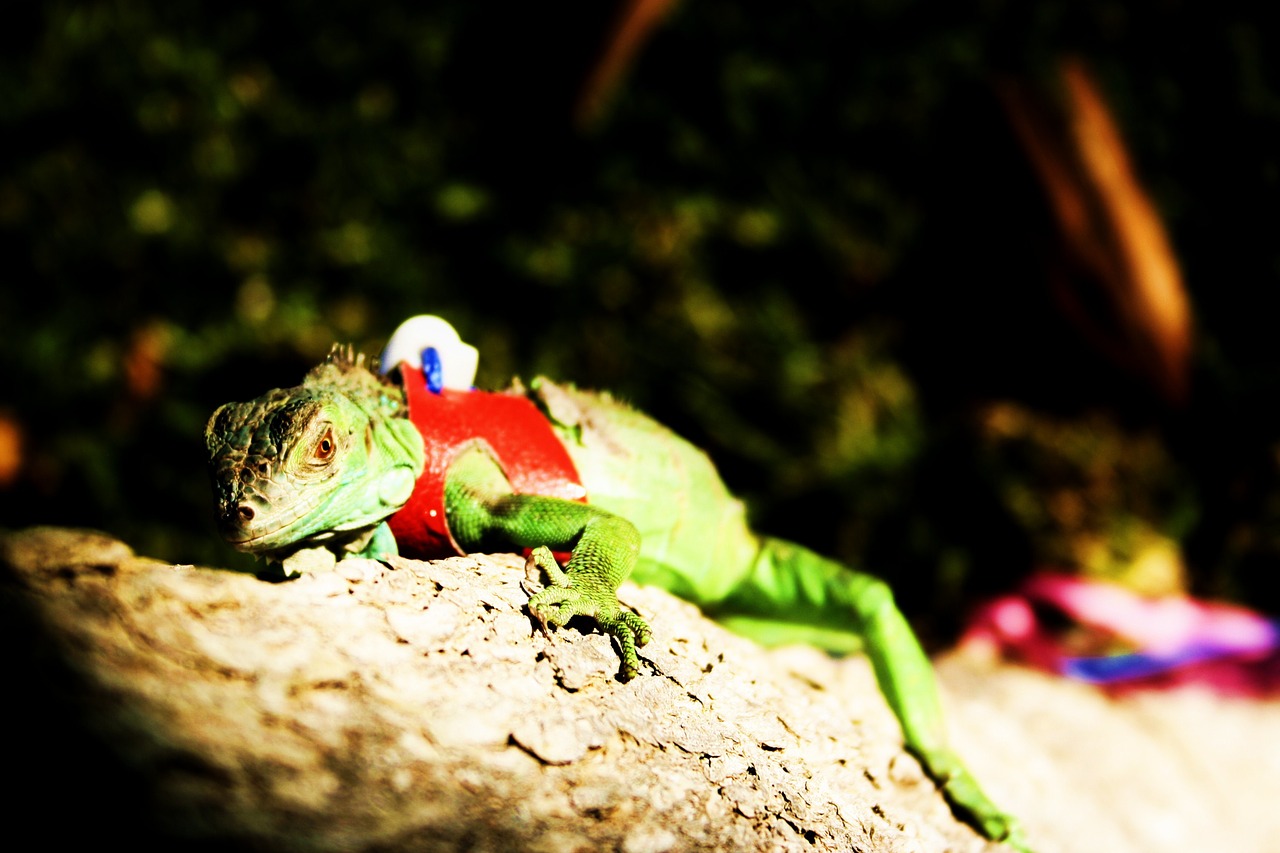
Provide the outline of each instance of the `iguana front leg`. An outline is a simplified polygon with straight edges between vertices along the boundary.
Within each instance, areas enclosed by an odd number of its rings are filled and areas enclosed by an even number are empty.
[[[529,560],[547,573],[551,584],[530,599],[530,611],[543,625],[564,626],[574,615],[588,615],[619,642],[622,661],[619,677],[627,681],[638,672],[637,646],[643,646],[650,638],[650,629],[639,615],[623,610],[617,599],[617,587],[629,576],[639,555],[640,536],[633,523],[593,506],[559,498],[514,494],[498,466],[480,449],[464,452],[450,470],[445,490],[447,516],[452,537],[467,551],[496,551],[533,548]],[[562,571],[550,551],[570,551],[571,557]]]

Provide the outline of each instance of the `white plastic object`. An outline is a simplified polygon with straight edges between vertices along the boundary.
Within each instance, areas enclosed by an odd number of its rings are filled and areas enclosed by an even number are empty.
[[[385,373],[403,362],[416,369],[422,369],[422,352],[428,348],[435,348],[441,363],[443,387],[456,390],[469,390],[473,387],[478,364],[478,352],[476,348],[461,341],[459,335],[449,322],[435,315],[417,315],[402,322],[388,341],[381,357],[381,371]]]

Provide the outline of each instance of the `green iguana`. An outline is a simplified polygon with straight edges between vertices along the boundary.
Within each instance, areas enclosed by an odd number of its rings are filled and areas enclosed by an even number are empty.
[[[347,348],[338,347],[295,388],[275,389],[250,402],[225,404],[212,415],[205,432],[221,534],[235,548],[282,562],[286,575],[332,567],[336,559],[397,555],[432,558],[460,553],[530,550],[528,559],[545,572],[551,583],[528,602],[531,613],[544,625],[562,626],[575,615],[591,616],[620,646],[621,680],[631,679],[640,669],[636,650],[651,634],[643,618],[622,608],[615,593],[624,579],[658,585],[700,606],[710,616],[767,643],[803,640],[841,654],[861,647],[868,655],[880,688],[901,724],[905,742],[960,815],[989,837],[1026,850],[1019,824],[991,802],[945,740],[943,717],[930,663],[884,582],[791,543],[758,535],[748,528],[742,504],[731,496],[704,453],[642,414],[608,397],[538,379],[500,394],[469,390],[476,356],[442,319],[418,317],[398,329],[382,359],[390,375],[378,376]],[[563,570],[552,552],[569,555]]]

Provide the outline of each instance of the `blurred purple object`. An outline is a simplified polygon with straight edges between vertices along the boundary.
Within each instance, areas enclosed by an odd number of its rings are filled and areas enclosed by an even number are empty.
[[[1028,579],[1017,593],[990,602],[977,610],[960,642],[963,647],[992,649],[1010,659],[1115,691],[1138,688],[1155,689],[1194,683],[1235,695],[1263,696],[1280,694],[1280,623],[1242,607],[1181,596],[1146,598],[1117,585],[1062,575],[1040,574]]]

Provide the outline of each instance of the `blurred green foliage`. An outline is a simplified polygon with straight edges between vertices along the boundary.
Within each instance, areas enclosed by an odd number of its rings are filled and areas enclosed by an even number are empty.
[[[611,4],[355,3],[210,4],[67,0],[10,9],[0,36],[1,435],[19,466],[0,487],[2,524],[84,524],[115,532],[141,551],[171,560],[234,563],[214,533],[200,436],[215,405],[293,383],[339,339],[374,353],[401,318],[424,311],[446,315],[481,352],[482,385],[542,373],[616,391],[705,447],[752,506],[759,526],[861,564],[894,581],[908,610],[920,616],[955,611],[956,596],[994,589],[1031,569],[1036,531],[1007,501],[1012,481],[1036,494],[1049,467],[983,451],[981,406],[1000,400],[1090,428],[1094,417],[1160,445],[1158,483],[1178,483],[1176,500],[1115,500],[1114,513],[1170,515],[1149,522],[1183,542],[1194,588],[1280,610],[1268,579],[1280,555],[1276,338],[1280,153],[1280,89],[1274,64],[1276,33],[1223,9],[1171,2],[792,3],[750,8],[725,0],[685,0],[650,40],[600,124],[577,130],[571,108],[616,14]],[[1199,325],[1194,399],[1176,410],[1090,348],[1056,310],[1045,281],[1058,256],[1046,203],[991,91],[994,79],[1038,76],[1064,53],[1085,56],[1098,74],[1183,262]]]

